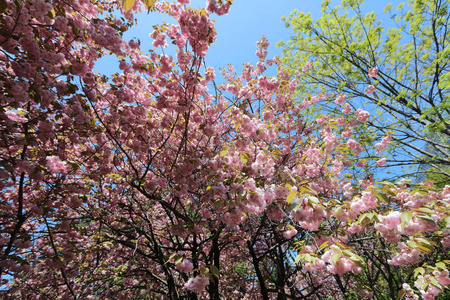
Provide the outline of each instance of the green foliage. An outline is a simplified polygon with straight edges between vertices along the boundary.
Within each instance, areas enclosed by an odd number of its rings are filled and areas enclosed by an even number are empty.
[[[287,42],[279,41],[278,46],[283,48],[283,61],[292,74],[302,70],[303,66],[311,60],[314,64],[308,72],[301,72],[299,79],[302,83],[297,94],[302,96],[319,92],[335,94],[346,93],[355,107],[361,107],[364,102],[368,103],[365,107],[374,116],[369,123],[370,131],[360,130],[359,137],[364,136],[366,132],[374,132],[380,137],[390,133],[398,146],[391,149],[390,165],[409,165],[414,167],[429,163],[437,172],[450,176],[445,166],[450,165],[450,148],[448,143],[442,143],[430,138],[438,134],[446,140],[450,137],[450,41],[448,30],[450,19],[450,1],[426,0],[417,0],[399,4],[395,9],[391,4],[385,7],[383,20],[391,20],[383,23],[375,12],[362,13],[363,0],[341,0],[341,6],[329,7],[330,1],[322,1],[322,16],[314,21],[309,13],[294,11],[288,16],[282,19],[294,34]],[[329,114],[336,114],[332,96],[322,108]],[[376,66],[379,70],[377,77],[369,77],[368,70]],[[375,93],[367,94],[364,89],[369,85],[375,86]],[[316,116],[320,112],[314,111],[312,115]],[[424,142],[428,149],[424,149]]]
[[[431,169],[427,171],[426,176],[427,179],[432,181],[433,182],[435,187],[440,189],[441,188],[445,187],[445,185],[450,185],[450,177],[446,175],[441,173],[440,170],[432,169]],[[445,170],[446,172],[450,172],[450,168],[446,168]]]

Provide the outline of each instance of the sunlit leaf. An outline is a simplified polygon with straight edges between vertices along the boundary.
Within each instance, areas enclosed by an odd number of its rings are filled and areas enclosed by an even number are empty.
[[[291,191],[288,195],[286,201],[287,199],[287,203],[290,204],[292,201],[297,195],[297,191]]]
[[[122,5],[125,12],[127,12],[134,6],[135,0],[121,0]]]
[[[157,0],[144,0],[144,4],[150,9],[151,9],[153,8],[156,1]]]

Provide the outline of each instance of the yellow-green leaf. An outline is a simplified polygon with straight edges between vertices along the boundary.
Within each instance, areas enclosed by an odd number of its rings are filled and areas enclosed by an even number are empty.
[[[220,157],[222,157],[226,155],[228,151],[228,149],[224,149],[226,150],[222,150],[220,153]]]
[[[415,269],[414,272],[414,277],[417,277],[419,273],[420,274],[423,275],[425,273],[425,269],[421,267],[419,267]]]
[[[297,191],[291,191],[287,197],[287,199],[286,199],[288,204],[290,204],[292,201],[297,195]]]
[[[317,252],[319,252],[324,249],[328,247],[329,245],[329,241],[326,241],[323,243],[322,244],[318,249]]]
[[[443,288],[438,282],[435,278],[431,277],[430,276],[430,281],[431,285],[432,285],[441,290],[443,290]]]
[[[309,201],[310,202],[315,204],[320,205],[320,203],[319,199],[313,196],[307,196],[307,198]]]
[[[409,222],[412,218],[413,211],[409,211],[407,212],[403,212],[401,215],[401,220],[405,222]]]
[[[48,17],[52,19],[55,18],[56,14],[54,9],[53,9],[49,11],[47,15]]]
[[[177,253],[172,253],[166,262],[166,264],[170,261],[177,256]]]
[[[214,276],[218,278],[220,277],[220,273],[218,268],[215,265],[211,265],[210,268],[211,271]]]
[[[175,257],[174,261],[175,265],[176,265],[182,262],[183,261],[183,257],[182,256],[178,256],[176,257]]]
[[[435,224],[434,220],[430,217],[426,215],[416,215],[416,217],[423,220],[428,222],[432,224]]]
[[[376,197],[381,201],[386,202],[384,203],[389,203],[389,200],[386,194],[377,192],[375,192]]]
[[[341,256],[343,254],[340,252],[336,252],[331,255],[331,259],[333,263],[337,263],[337,262]]]
[[[151,9],[153,8],[156,1],[157,0],[145,0],[144,2],[146,6],[150,9]]]
[[[435,249],[431,246],[420,242],[416,242],[416,244],[417,248],[418,248],[423,252],[428,253],[434,250]]]
[[[127,12],[134,6],[135,0],[121,0],[122,5],[125,12]]]
[[[445,270],[446,268],[446,267],[445,263],[441,262],[437,262],[439,263],[436,263],[436,267],[441,268],[439,269]]]
[[[288,182],[285,186],[287,189],[288,187],[288,189],[290,192],[292,188],[292,184],[291,186]]]

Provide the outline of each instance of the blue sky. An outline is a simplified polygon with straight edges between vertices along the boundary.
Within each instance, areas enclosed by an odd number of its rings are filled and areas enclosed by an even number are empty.
[[[238,71],[244,61],[255,62],[256,42],[264,35],[268,37],[270,44],[268,58],[272,58],[275,55],[281,55],[281,50],[274,47],[279,40],[288,40],[292,33],[280,20],[283,16],[286,16],[295,9],[311,13],[314,19],[320,17],[321,0],[234,0],[228,15],[220,16],[213,15],[212,18],[216,21],[217,39],[206,56],[206,63],[214,68],[225,67],[230,62]],[[174,20],[162,14],[145,12],[137,15],[138,24],[126,33],[125,38],[129,39],[134,37],[141,39],[141,49],[145,52],[151,48],[152,41],[148,34],[153,31],[152,26],[166,21],[171,24]],[[363,13],[374,11],[381,13],[386,4],[393,1],[383,0],[366,0],[363,7]],[[115,58],[103,58],[96,67],[97,71],[109,75],[118,70],[113,67]],[[191,6],[195,8],[204,7],[207,0],[191,0]],[[331,0],[331,6],[340,5],[341,0]],[[394,5],[401,1],[394,1]],[[216,69],[216,74],[220,73]]]

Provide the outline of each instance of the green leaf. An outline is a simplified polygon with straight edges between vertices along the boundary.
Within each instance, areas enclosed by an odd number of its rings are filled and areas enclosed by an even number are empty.
[[[414,272],[414,276],[416,279],[419,274],[423,275],[425,273],[425,269],[423,267],[419,267],[415,269]]]
[[[145,5],[150,9],[153,9],[154,5],[156,1],[157,0],[144,0]]]
[[[431,285],[432,285],[441,290],[443,290],[443,288],[434,277],[430,277],[430,281]]]
[[[166,264],[177,256],[177,253],[172,253],[169,257],[167,261],[164,263]]]
[[[418,218],[428,222],[432,224],[435,224],[434,220],[430,217],[425,215],[416,215],[416,218]]]
[[[122,5],[125,12],[127,12],[134,6],[135,0],[121,0]]]
[[[226,150],[222,150],[219,155],[221,156],[219,157],[223,157],[227,154],[228,150],[229,149],[224,149]]]
[[[210,268],[211,272],[215,277],[219,279],[220,278],[220,274],[219,270],[215,265],[211,265]]]
[[[183,261],[183,257],[181,256],[176,256],[174,260],[175,265],[176,265],[182,262]]]
[[[333,254],[331,255],[331,259],[333,263],[336,263],[342,255],[342,251],[338,248],[334,246],[333,246],[330,248],[334,250],[335,250]],[[329,250],[331,251],[333,250]]]
[[[411,221],[412,217],[413,211],[409,211],[407,212],[403,212],[401,215],[401,220],[405,222],[407,222]]]
[[[376,197],[381,201],[386,202],[384,203],[388,203],[390,202],[386,194],[381,193],[377,192],[375,192]]]
[[[446,263],[441,262],[437,262],[439,263],[436,263],[436,267],[437,267],[443,270],[447,269],[447,268],[445,264]]]
[[[324,249],[328,247],[329,247],[329,241],[325,241],[325,242],[321,244],[317,251],[318,252],[319,252]]]
[[[423,252],[428,253],[433,251],[434,249],[435,248],[427,244],[419,242],[416,242],[416,247]]]
[[[288,195],[286,201],[287,199],[287,203],[290,204],[292,201],[297,195],[297,191],[291,191]]]

